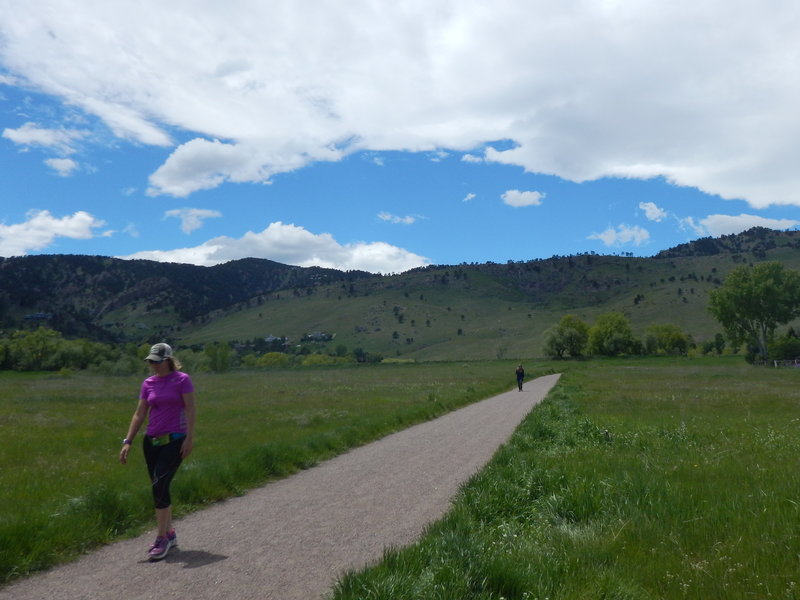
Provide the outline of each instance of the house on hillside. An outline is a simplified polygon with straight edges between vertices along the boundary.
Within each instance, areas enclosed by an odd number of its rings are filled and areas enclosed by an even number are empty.
[[[40,312],[36,312],[38,313],[34,313],[23,316],[25,320],[48,320],[52,319],[53,315],[52,313]]]
[[[334,339],[335,334],[331,334],[327,332],[316,331],[309,334],[304,335],[302,339],[304,341],[325,342]]]

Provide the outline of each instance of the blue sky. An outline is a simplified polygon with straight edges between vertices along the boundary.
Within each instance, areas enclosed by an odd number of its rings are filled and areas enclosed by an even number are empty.
[[[756,225],[789,230],[800,225],[800,40],[800,5],[790,1],[746,2],[565,1],[501,0],[494,2],[429,0],[394,3],[360,0],[345,3],[233,0],[225,3],[34,0],[24,3],[0,0],[0,256],[63,253],[143,258],[208,265],[253,255],[292,264],[390,273],[428,264],[520,260],[586,252],[648,255],[695,238],[735,233]]]

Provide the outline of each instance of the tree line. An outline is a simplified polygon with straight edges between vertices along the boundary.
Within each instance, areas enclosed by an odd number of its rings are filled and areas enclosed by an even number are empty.
[[[629,321],[621,312],[609,312],[599,316],[591,326],[573,314],[564,315],[557,324],[545,332],[545,341],[543,350],[546,356],[556,359],[596,356],[665,355],[685,355],[696,346],[691,336],[681,330],[678,326],[669,324],[654,324],[647,328],[643,339],[635,338]],[[721,348],[715,347],[707,349],[721,353],[724,348],[724,341]]]
[[[781,335],[776,335],[778,326],[787,324],[800,316],[800,273],[790,269],[777,262],[765,262],[753,266],[741,265],[729,274],[721,288],[711,291],[708,309],[724,329],[725,335],[719,333],[702,345],[702,352],[722,354],[728,342],[734,351],[745,348],[745,358],[750,362],[800,359],[800,337],[792,326]],[[591,326],[574,315],[566,315],[545,333],[544,353],[549,357],[558,359],[588,356],[659,355],[684,355],[697,347],[690,334],[671,324],[654,324],[646,328],[643,340],[634,336],[628,319],[621,313],[611,312],[599,316]]]
[[[87,371],[113,375],[145,374],[149,370],[143,359],[148,353],[151,342],[118,344],[98,342],[85,339],[67,339],[58,331],[41,326],[33,330],[18,330],[0,335],[0,370],[29,371],[58,371],[64,373],[76,371]],[[242,344],[235,342],[215,342],[201,346],[176,348],[176,353],[186,372],[225,372],[236,367],[316,366],[349,363],[382,362],[383,356],[368,352],[361,348],[350,350],[340,344],[327,354],[322,344],[303,344],[288,350],[282,343]],[[173,340],[164,340],[174,345]],[[314,351],[310,346],[319,346]]]

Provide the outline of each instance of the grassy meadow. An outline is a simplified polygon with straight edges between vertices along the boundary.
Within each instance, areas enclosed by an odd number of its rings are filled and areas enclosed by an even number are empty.
[[[534,410],[489,465],[463,487],[450,513],[412,547],[387,551],[383,562],[365,571],[344,576],[331,597],[335,600],[420,599],[542,600],[611,598],[622,600],[686,598],[709,599],[800,598],[800,452],[798,371],[752,368],[739,359],[688,361],[684,359],[590,361],[570,366],[546,401]]]
[[[514,362],[398,364],[233,372],[222,375],[195,375],[198,416],[195,452],[183,465],[173,485],[174,510],[179,515],[314,464],[333,455],[466,404],[514,388]],[[135,406],[142,377],[99,376],[82,373],[66,377],[50,374],[0,372],[0,583],[49,566],[121,536],[133,535],[153,526],[152,503],[139,434],[128,465],[122,467],[116,459]],[[535,375],[537,367],[529,363],[528,370]]]
[[[557,368],[564,373],[558,386],[526,419],[488,465],[463,486],[450,512],[411,547],[387,550],[381,564],[342,577],[330,600],[478,600],[744,598],[800,599],[800,425],[798,370],[754,368],[735,357],[716,359],[644,359],[525,363],[531,377]],[[485,361],[239,372],[196,376],[199,418],[196,451],[181,469],[173,487],[179,515],[407,426],[514,386],[512,361]],[[134,407],[140,378],[0,373],[0,573],[3,581],[53,564],[104,542],[153,527],[148,483],[140,451],[125,468],[115,463],[120,441]]]

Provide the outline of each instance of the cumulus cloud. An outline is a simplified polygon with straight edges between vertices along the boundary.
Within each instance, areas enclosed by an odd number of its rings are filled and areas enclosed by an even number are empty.
[[[70,215],[59,218],[52,215],[48,210],[32,210],[27,213],[25,222],[9,225],[0,222],[0,256],[19,256],[48,247],[59,237],[74,239],[90,239],[96,236],[94,230],[106,224],[83,210]]]
[[[378,214],[378,218],[383,221],[395,224],[404,224],[409,225],[415,223],[418,217],[412,216],[408,216],[400,217],[387,212],[381,212]]]
[[[484,162],[482,158],[472,154],[464,154],[461,159],[463,162],[474,163],[479,163]]]
[[[180,219],[181,223],[181,229],[184,233],[188,234],[202,227],[204,219],[221,217],[223,214],[215,210],[191,208],[172,209],[165,213],[165,217],[174,217]]]
[[[660,208],[653,202],[642,202],[639,204],[639,208],[644,211],[647,219],[653,221],[657,222],[661,222],[667,216],[667,212]]]
[[[788,0],[769,3],[683,0],[624,2],[517,0],[414,0],[376,5],[368,0],[313,5],[232,0],[223,4],[149,0],[126,4],[92,1],[39,0],[0,4],[0,62],[7,73],[3,80],[40,90],[103,120],[119,138],[168,147],[190,135],[197,138],[179,145],[151,178],[150,193],[183,196],[230,182],[267,182],[276,173],[291,171],[312,161],[337,160],[356,150],[469,151],[497,139],[514,142],[508,149],[487,149],[482,159],[467,153],[461,160],[489,160],[580,182],[605,177],[649,178],[658,176],[726,198],[743,198],[756,208],[774,204],[800,205],[799,84],[794,58],[800,51],[800,5]]]
[[[475,198],[476,196],[477,195],[473,193],[469,193],[464,197],[463,202],[469,202]]]
[[[78,163],[71,159],[65,158],[51,158],[44,161],[47,165],[55,171],[59,176],[66,177],[71,175],[78,167]]]
[[[150,176],[150,187],[147,193],[152,196],[167,194],[182,198],[196,191],[215,188],[225,181],[237,183],[269,183],[269,178],[276,173],[287,172],[297,169],[315,160],[339,160],[343,153],[335,148],[319,148],[313,153],[296,148],[273,148],[271,143],[256,144],[250,143],[226,143],[196,138],[178,147],[161,167]]]
[[[398,247],[381,242],[340,244],[328,233],[314,234],[301,227],[276,221],[260,232],[248,231],[242,238],[232,238],[225,236],[214,238],[198,246],[167,251],[158,250],[140,252],[119,258],[155,260],[165,262],[178,262],[209,266],[245,257],[265,258],[286,264],[301,266],[319,266],[344,270],[361,270],[377,273],[401,272],[430,263],[428,259]]]
[[[542,200],[545,196],[545,194],[535,191],[506,190],[501,196],[505,204],[514,207],[520,207],[537,206],[541,205]]]
[[[619,246],[627,244],[631,244],[639,246],[648,241],[650,236],[648,231],[638,226],[630,226],[621,224],[615,228],[610,227],[601,233],[596,233],[587,237],[587,239],[597,239],[603,242],[605,246]]]
[[[700,220],[699,227],[692,221],[695,231],[699,234],[714,236],[737,234],[756,226],[779,230],[789,229],[799,225],[800,221],[788,219],[772,219],[748,214],[732,215],[712,214]]]
[[[56,150],[63,154],[70,154],[75,153],[74,142],[86,136],[88,132],[81,130],[59,128],[55,129],[40,128],[35,123],[27,122],[17,129],[8,128],[4,129],[2,136],[21,146],[37,146]]]

